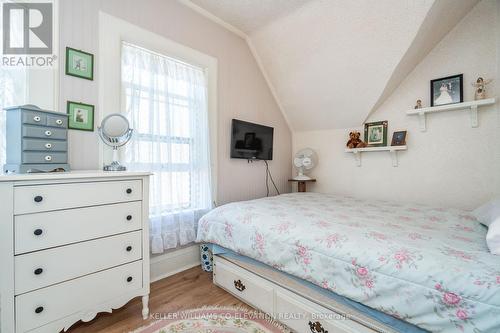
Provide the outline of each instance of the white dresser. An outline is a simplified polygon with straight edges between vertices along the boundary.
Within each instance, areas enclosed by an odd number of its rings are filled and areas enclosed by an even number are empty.
[[[146,319],[148,315],[149,275],[149,255],[148,210],[149,177],[148,173],[90,171],[44,174],[6,175],[0,176],[0,333],[40,332],[55,333],[66,329],[79,320],[90,321],[100,312],[109,312],[124,305],[134,297],[142,296],[143,307],[142,316]]]

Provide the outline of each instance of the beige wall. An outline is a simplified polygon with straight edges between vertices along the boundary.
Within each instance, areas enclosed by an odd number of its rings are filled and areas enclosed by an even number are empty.
[[[218,141],[219,145],[218,168],[218,203],[254,198],[265,195],[265,170],[262,162],[249,164],[243,160],[229,159],[230,128],[232,117],[260,123],[275,127],[274,150],[274,159],[270,164],[271,169],[281,191],[289,191],[287,180],[290,175],[291,147],[291,133],[269,90],[263,77],[245,41],[241,38],[193,11],[174,0],[148,0],[144,1],[124,0],[65,0],[61,2],[61,20],[60,43],[62,55],[66,46],[84,50],[97,55],[99,42],[98,29],[98,12],[103,11],[182,44],[214,57],[218,59]],[[100,167],[97,132],[70,131],[70,164],[75,169],[95,169]],[[94,82],[67,76],[61,70],[60,81],[60,109],[65,110],[67,99],[97,105],[99,96],[107,92],[98,90],[99,72],[95,73]],[[96,64],[100,60],[96,57]]]
[[[344,152],[345,144],[350,129],[298,132],[293,134],[293,145],[294,151],[304,147],[311,147],[319,153],[319,165],[311,172],[319,181],[310,189],[320,192],[344,193],[362,197],[374,197],[402,201],[410,201],[430,204],[471,208],[493,196],[500,194],[500,124],[499,105],[481,108],[479,112],[479,128],[471,128],[468,111],[446,112],[429,115],[427,119],[427,132],[419,132],[418,117],[405,115],[405,111],[413,107],[416,99],[422,98],[424,105],[429,105],[429,80],[459,73],[464,73],[464,100],[473,100],[473,89],[471,84],[479,75],[496,80],[487,87],[491,96],[500,95],[500,78],[498,74],[500,21],[500,1],[486,0],[479,3],[427,56],[410,74],[378,110],[371,115],[368,121],[389,120],[389,141],[394,130],[408,129],[408,151],[400,153],[399,167],[393,168],[388,152],[363,153],[361,167],[357,167],[353,156]],[[359,98],[363,98],[363,91],[358,91]]]

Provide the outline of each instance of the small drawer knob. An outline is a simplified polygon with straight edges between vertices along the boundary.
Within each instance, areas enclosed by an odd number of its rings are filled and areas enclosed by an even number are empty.
[[[34,270],[34,274],[37,275],[39,275],[43,273],[43,269],[42,268],[38,268]]]
[[[51,161],[52,160],[52,156],[48,155],[46,156],[45,157],[46,162],[47,161]]]
[[[39,313],[43,312],[44,308],[41,306],[40,306],[35,309],[35,313],[39,314]]]
[[[246,288],[246,287],[242,282],[241,280],[234,280],[234,284],[235,288],[236,289],[241,292],[245,290]]]
[[[126,192],[127,194],[131,194],[132,193],[132,189],[131,188],[127,188]]]
[[[49,130],[45,131],[45,133],[46,136],[51,136],[52,134],[53,133]]]
[[[42,229],[35,229],[34,231],[34,235],[38,236],[42,235],[43,231]]]
[[[126,219],[129,221],[132,220],[132,215],[127,215]]]
[[[40,122],[41,121],[41,117],[39,116],[34,116],[33,119],[35,122]]]
[[[127,282],[131,282],[133,279],[130,275],[127,279]]]
[[[52,144],[50,143],[46,143],[45,146],[46,149],[51,149],[52,148]]]
[[[322,325],[319,321],[314,322],[309,321],[308,323],[311,333],[328,333],[328,331],[324,329]]]
[[[128,252],[132,251],[132,246],[127,246],[126,249],[127,253]]]
[[[60,119],[57,119],[56,122],[57,125],[62,125],[63,123],[64,122]]]
[[[38,203],[43,201],[43,197],[41,196],[35,196],[34,199],[34,201]]]

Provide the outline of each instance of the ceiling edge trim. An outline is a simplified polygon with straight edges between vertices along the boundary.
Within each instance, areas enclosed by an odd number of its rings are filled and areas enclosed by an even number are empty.
[[[240,37],[244,39],[246,42],[251,54],[256,62],[259,69],[273,97],[275,102],[279,109],[290,131],[293,132],[293,128],[289,119],[287,116],[277,95],[276,90],[270,80],[267,72],[264,67],[256,49],[251,41],[250,36],[245,33],[239,29],[221,19],[215,15],[188,0],[177,0],[178,2],[226,29]]]
[[[275,101],[290,131],[293,132],[293,128],[291,122],[288,117],[277,94],[276,90],[269,77],[269,75],[265,68],[257,51],[255,47],[252,42],[250,37],[246,37],[246,41],[251,53],[253,56],[260,70]]]
[[[188,0],[176,0],[180,3],[200,14],[205,17],[237,35],[243,39],[247,39],[247,34],[242,31],[234,26],[221,19],[208,11]]]

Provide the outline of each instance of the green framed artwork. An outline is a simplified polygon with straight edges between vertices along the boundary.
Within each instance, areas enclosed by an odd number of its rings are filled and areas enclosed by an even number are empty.
[[[90,80],[93,80],[93,74],[94,58],[93,54],[88,53],[83,51],[74,49],[66,46],[66,74],[73,76]]]
[[[94,131],[94,105],[86,104],[78,102],[68,101],[67,104],[68,124],[68,128],[71,129],[90,131]]]
[[[364,133],[364,137],[365,141],[369,147],[374,147],[387,146],[387,137],[388,121],[381,121],[377,122],[365,123]]]

